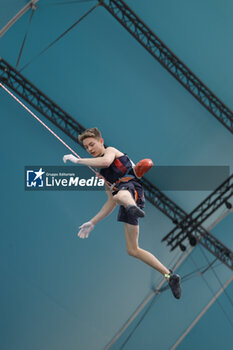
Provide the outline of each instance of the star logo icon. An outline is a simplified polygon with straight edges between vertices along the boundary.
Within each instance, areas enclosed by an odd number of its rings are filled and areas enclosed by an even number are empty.
[[[38,179],[39,177],[42,181],[42,175],[46,172],[42,171],[42,168],[40,168],[39,171],[35,171],[34,173],[36,174],[36,178],[35,176],[34,181]]]

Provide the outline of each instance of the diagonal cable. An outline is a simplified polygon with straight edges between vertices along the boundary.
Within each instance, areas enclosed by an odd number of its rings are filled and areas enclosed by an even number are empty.
[[[119,350],[123,350],[125,346],[133,335],[136,330],[144,319],[145,317],[151,309],[155,302],[156,300],[157,302],[158,298],[156,298],[156,293],[153,297],[153,298],[150,303],[146,309],[143,313],[139,320],[130,333],[119,349]]]
[[[165,291],[170,288],[167,284],[166,286],[159,289],[155,294],[152,299],[150,303],[132,330],[119,349],[119,350],[123,350],[125,346],[128,342],[135,332],[136,330],[144,319],[145,317],[151,309],[155,302],[157,300],[156,295],[160,294],[160,293]],[[204,271],[204,272],[200,272],[200,270],[200,268],[196,268],[195,270],[182,277],[182,283],[184,280],[186,281],[193,277],[193,275],[197,273],[199,271],[201,275],[206,271],[206,267]],[[217,260],[215,258],[214,261],[210,264],[208,264],[207,268]]]
[[[218,281],[220,286],[223,288],[223,284],[220,279],[218,275],[212,265],[210,263],[210,267],[215,276]],[[232,306],[233,308],[233,302],[230,296],[224,288],[224,292],[228,300]],[[209,263],[209,260],[203,249],[202,249],[200,245],[198,245],[199,248],[202,253],[202,254],[205,258],[208,263]]]
[[[52,42],[39,53],[26,64],[18,71],[21,72],[26,68],[33,62],[50,48],[63,37],[70,31],[85,18],[95,9],[99,6],[99,3],[98,3],[89,10],[80,18],[74,23],[64,32],[60,35]]]
[[[233,328],[233,323],[231,319],[229,317],[222,305],[217,298],[216,301],[220,307],[222,311],[232,328]],[[215,295],[212,289],[206,279],[203,275],[202,273],[201,276],[208,288],[212,294],[214,297]],[[198,267],[195,261],[192,257],[191,254],[189,257],[192,261],[195,267],[198,268]],[[221,285],[223,289],[224,290],[225,290],[223,285],[221,283]],[[199,271],[201,272],[200,269]]]
[[[32,9],[32,10],[29,21],[27,29],[23,40],[19,54],[16,65],[16,70],[18,67],[19,63],[23,50],[26,40],[27,36],[29,32],[30,27],[32,19],[33,16],[36,8],[37,7],[33,8]]]

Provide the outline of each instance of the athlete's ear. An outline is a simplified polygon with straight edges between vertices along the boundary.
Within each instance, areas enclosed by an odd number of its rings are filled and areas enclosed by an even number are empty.
[[[103,146],[104,142],[103,138],[100,139],[100,140],[100,141]]]

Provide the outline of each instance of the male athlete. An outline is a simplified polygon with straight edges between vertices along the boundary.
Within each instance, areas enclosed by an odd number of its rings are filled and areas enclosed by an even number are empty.
[[[143,210],[145,204],[144,191],[133,170],[133,164],[127,155],[112,147],[105,147],[103,139],[100,132],[97,128],[86,129],[79,137],[79,140],[83,145],[89,154],[95,158],[78,158],[70,154],[63,157],[64,163],[68,160],[74,163],[101,168],[100,173],[112,186],[105,186],[108,198],[101,210],[89,221],[80,226],[80,230],[78,234],[79,238],[88,238],[90,232],[94,229],[95,225],[111,213],[118,203],[120,206],[118,216],[118,221],[124,222],[125,237],[126,237],[127,252],[129,255],[139,259],[152,267],[161,273],[167,280],[175,298],[179,299],[181,297],[180,276],[167,269],[156,257],[149,252],[140,248],[138,244],[139,232],[139,227],[138,218],[146,216]]]

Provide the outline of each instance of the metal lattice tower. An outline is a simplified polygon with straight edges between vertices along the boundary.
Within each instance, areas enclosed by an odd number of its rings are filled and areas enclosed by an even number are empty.
[[[221,206],[227,202],[233,195],[233,175],[232,175],[226,180],[214,191],[194,209],[191,213],[187,215],[185,219],[178,223],[174,229],[164,237],[162,241],[166,241],[173,251],[177,247],[187,238],[191,239],[194,237],[211,252],[217,257],[221,256],[221,260],[227,261],[227,265],[233,270],[233,252],[228,248],[223,246],[221,242],[218,240],[200,225],[208,218]]]
[[[137,41],[170,73],[217,119],[233,134],[233,113],[209,88],[181,61],[152,31],[122,0],[99,0],[100,4],[107,9],[110,14],[114,16]]]
[[[0,57],[0,81],[6,85],[20,96],[34,108],[63,131],[71,138],[78,143],[78,135],[86,129],[50,99],[32,84],[15,69]],[[147,180],[144,177],[141,181],[145,189],[146,197],[151,203],[153,205],[171,219],[174,223],[178,223],[184,221],[188,214],[166,196],[157,188]],[[208,233],[205,229],[198,225],[197,230],[203,238],[200,242],[202,245],[212,253],[226,265],[233,269],[233,253],[213,236]]]

